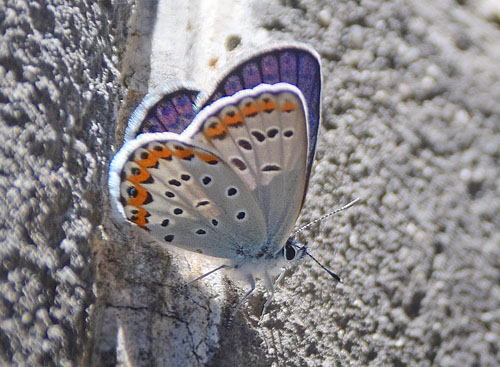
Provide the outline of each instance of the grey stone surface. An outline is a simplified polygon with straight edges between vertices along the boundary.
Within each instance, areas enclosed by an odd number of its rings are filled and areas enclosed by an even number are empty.
[[[85,350],[89,349],[89,334],[91,317],[95,302],[93,288],[96,270],[95,251],[92,247],[107,203],[103,190],[106,184],[107,161],[110,154],[119,90],[118,71],[120,44],[112,43],[121,39],[128,16],[121,13],[127,8],[116,9],[103,3],[97,6],[91,2],[0,1],[0,218],[0,366],[72,366],[85,361]]]
[[[500,362],[500,90],[500,10],[494,1],[467,2],[394,1],[250,1],[252,24],[273,40],[293,40],[310,43],[322,56],[324,76],[323,124],[317,149],[316,167],[299,224],[306,223],[358,196],[364,200],[359,205],[302,233],[314,256],[336,271],[345,281],[339,285],[309,260],[287,273],[261,325],[257,323],[267,295],[260,288],[238,312],[231,326],[226,321],[242,291],[219,274],[181,291],[175,288],[214,266],[202,258],[162,248],[131,227],[114,218],[107,201],[107,164],[120,143],[126,119],[153,80],[147,60],[155,58],[151,35],[157,2],[133,7],[123,2],[112,3],[43,5],[33,2],[0,3],[1,34],[0,53],[0,160],[1,258],[0,364],[8,366],[62,365],[123,366],[211,365],[216,366],[497,366]],[[198,27],[185,27],[188,45],[182,51],[191,56],[207,45],[199,45]],[[229,55],[253,46],[248,28],[231,34],[242,41]],[[207,22],[192,3],[189,13]],[[128,89],[123,103],[117,104],[124,86]],[[211,63],[205,65],[208,79],[214,70]],[[139,49],[144,58],[136,58]]]

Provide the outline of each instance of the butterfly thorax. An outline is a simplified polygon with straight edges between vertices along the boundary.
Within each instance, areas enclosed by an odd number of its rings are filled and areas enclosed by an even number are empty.
[[[282,273],[285,269],[298,263],[304,256],[306,252],[305,246],[298,246],[295,240],[290,237],[282,248],[278,251],[274,253],[269,253],[268,250],[263,250],[256,255],[233,263],[232,273],[241,280],[247,280],[256,278],[261,279],[268,280]]]

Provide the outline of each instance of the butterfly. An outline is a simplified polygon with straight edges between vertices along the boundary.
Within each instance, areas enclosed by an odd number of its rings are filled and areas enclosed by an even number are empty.
[[[321,114],[321,69],[319,55],[308,46],[300,44],[286,44],[259,50],[231,65],[208,94],[190,85],[167,86],[147,96],[133,114],[127,127],[123,145],[112,160],[109,173],[109,190],[112,203],[124,219],[138,226],[162,243],[225,260],[225,264],[196,279],[200,279],[220,269],[231,269],[251,286],[236,308],[254,291],[256,278],[262,279],[271,294],[266,304],[270,302],[274,293],[273,279],[284,267],[308,254],[305,246],[299,246],[291,234],[304,202],[314,157]]]

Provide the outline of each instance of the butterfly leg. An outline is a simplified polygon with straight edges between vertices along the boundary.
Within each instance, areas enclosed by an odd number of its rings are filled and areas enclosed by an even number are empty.
[[[250,295],[255,289],[255,281],[252,275],[249,275],[247,279],[251,287],[251,288],[238,303],[232,312],[230,320],[232,320],[234,317],[239,307]]]
[[[224,269],[231,269],[234,267],[232,266],[226,265],[222,265],[218,267],[196,278],[192,280],[184,285],[180,287],[181,289],[185,287],[189,286],[195,282],[196,282],[206,277],[219,270]]]
[[[285,271],[283,270],[278,277],[274,284],[276,284],[276,285],[280,283],[285,274]]]
[[[269,298],[267,299],[265,303],[260,317],[259,324],[262,322],[264,314],[265,314],[267,308],[273,300],[275,291],[274,285],[271,276],[266,270],[264,279],[265,285],[268,290],[270,294]],[[285,272],[282,272],[279,277],[278,279],[280,279],[284,273]]]

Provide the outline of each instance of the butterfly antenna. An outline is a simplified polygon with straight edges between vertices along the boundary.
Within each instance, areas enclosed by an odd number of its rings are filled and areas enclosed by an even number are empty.
[[[324,270],[331,276],[336,280],[341,283],[342,283],[342,281],[340,277],[335,273],[329,269],[327,268],[322,264],[308,252],[306,248],[305,254],[309,256],[312,259]]]
[[[331,216],[349,208],[355,204],[359,201],[360,201],[360,198],[357,198],[342,207],[337,209],[318,218],[300,227],[292,233],[292,236],[310,227],[314,224],[323,220]]]
[[[322,216],[299,228],[292,233],[292,236],[308,228],[314,224],[323,220],[341,211],[348,209],[359,201],[360,201],[360,197],[355,199],[342,207],[335,210]],[[337,281],[342,283],[341,278],[335,273],[326,267],[308,252],[306,246],[303,246],[304,253],[317,263],[320,267],[324,270]]]

